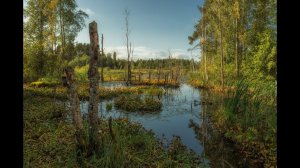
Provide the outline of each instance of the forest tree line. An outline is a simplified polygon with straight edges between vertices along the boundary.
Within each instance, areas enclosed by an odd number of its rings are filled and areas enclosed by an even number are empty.
[[[234,79],[239,79],[243,78],[254,79],[265,81],[275,81],[277,78],[277,48],[276,44],[277,38],[277,0],[205,0],[203,5],[198,7],[201,16],[196,25],[193,33],[188,39],[193,48],[201,48],[200,76],[206,85],[217,85],[222,86]]]
[[[28,0],[26,8],[24,10],[24,50],[24,74],[23,72],[24,81],[33,81],[43,77],[60,78],[64,67],[69,66],[83,66],[88,64],[90,45],[86,43],[75,43],[75,39],[78,34],[85,26],[85,20],[89,16],[83,11],[78,9],[76,1],[70,0]],[[153,69],[161,67],[162,68],[166,68],[170,65],[169,62],[173,65],[179,65],[184,68],[196,67],[198,63],[193,60],[175,59],[167,59],[131,60],[132,64],[130,68],[149,68]],[[126,69],[128,62],[128,60],[117,58],[116,52],[110,53],[100,52],[99,66],[108,67],[112,69]]]
[[[152,59],[142,59],[132,60],[132,68],[151,69],[155,69],[159,67],[166,69],[169,68],[170,62],[174,65],[180,65],[182,68],[189,69],[194,65],[194,66],[198,66],[198,62],[193,60],[181,59],[171,59],[167,58],[163,59],[154,59],[150,58]],[[78,43],[77,45],[76,43],[74,50],[73,49],[74,54],[72,55],[74,55],[73,59],[69,62],[69,65],[75,67],[75,66],[79,66],[79,67],[87,65],[89,61],[89,44],[85,43]],[[103,56],[99,61],[99,66],[102,66],[101,65],[100,61],[102,60],[103,64],[104,67],[108,67],[111,69],[121,69],[126,68],[127,64],[127,61],[124,57],[123,59],[119,58],[118,57],[116,52],[109,53],[111,52],[106,53],[104,52]]]

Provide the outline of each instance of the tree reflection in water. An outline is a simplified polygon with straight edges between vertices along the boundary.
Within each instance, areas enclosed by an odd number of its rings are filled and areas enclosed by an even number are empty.
[[[197,138],[203,147],[203,151],[201,155],[202,161],[202,167],[223,168],[242,167],[246,168],[250,166],[244,159],[239,157],[237,153],[233,149],[233,144],[225,140],[224,137],[215,130],[210,122],[209,117],[210,112],[217,110],[217,108],[221,108],[221,103],[216,103],[219,101],[213,100],[215,104],[211,105],[202,105],[202,110],[200,113],[201,118],[200,123],[193,122],[195,121],[190,118],[189,128],[192,128]],[[208,92],[204,92],[201,89],[203,99],[208,98]]]

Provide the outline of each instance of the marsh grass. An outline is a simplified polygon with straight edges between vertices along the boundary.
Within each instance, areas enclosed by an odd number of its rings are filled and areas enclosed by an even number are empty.
[[[232,84],[235,89],[228,91],[219,97],[224,96],[223,103],[223,107],[219,108],[212,116],[216,126],[224,133],[225,137],[239,144],[243,147],[241,152],[254,161],[257,162],[266,167],[272,166],[276,165],[276,136],[277,132],[276,119],[277,112],[276,111],[276,105],[274,100],[274,95],[271,89],[265,85],[261,85],[252,81],[244,79]]]
[[[153,132],[145,130],[140,124],[131,122],[123,118],[112,119],[112,130],[115,136],[115,141],[112,140],[109,131],[108,122],[102,119],[100,127],[101,147],[99,156],[93,155],[88,157],[83,152],[80,164],[78,163],[76,158],[75,131],[71,123],[67,118],[69,111],[64,107],[64,103],[51,97],[35,95],[31,94],[29,90],[24,90],[24,110],[23,114],[24,118],[24,161],[23,163],[24,167],[108,167],[106,168],[116,167],[198,167],[200,158],[192,152],[187,150],[179,138],[169,145],[169,149],[165,150],[155,136]],[[88,131],[88,125],[86,120],[84,120],[84,132]],[[55,115],[60,112],[63,115]],[[88,143],[88,136],[85,142]]]
[[[31,85],[23,85],[23,88],[27,95],[35,96],[50,97],[57,99],[64,100],[68,99],[67,88],[61,86],[53,87],[34,87]],[[132,94],[137,95],[145,93],[151,88],[148,86],[144,86],[124,87],[116,87],[112,88],[100,86],[98,89],[99,98],[104,99],[110,99],[118,96],[124,94]],[[77,88],[78,93],[80,100],[88,100],[89,98],[89,91],[88,84],[84,83],[80,83]]]
[[[179,88],[180,84],[179,81],[171,80],[166,81],[162,79],[158,81],[158,79],[150,79],[152,80],[146,79],[144,79],[139,82],[140,81],[132,81],[132,84],[135,85],[139,85],[154,86],[162,86],[170,88]]]
[[[130,111],[149,112],[158,111],[161,109],[162,105],[162,103],[158,100],[150,97],[146,97],[142,98],[141,96],[133,95],[121,95],[114,100],[114,105],[118,108],[126,111]]]

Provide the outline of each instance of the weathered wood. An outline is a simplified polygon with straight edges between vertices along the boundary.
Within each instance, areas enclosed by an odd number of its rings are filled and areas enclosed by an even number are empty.
[[[83,152],[84,154],[86,147],[84,134],[83,129],[83,122],[82,117],[80,111],[80,103],[79,98],[77,92],[77,87],[75,81],[74,74],[74,70],[70,67],[68,67],[64,69],[64,74],[66,75],[62,78],[64,86],[65,86],[68,88],[68,92],[70,103],[70,110],[72,115],[73,123],[73,124],[75,128],[76,146],[77,148],[77,159],[80,159]]]
[[[140,83],[141,81],[141,75],[140,68],[139,66],[138,79]]]
[[[98,97],[99,75],[97,62],[99,58],[99,38],[97,30],[97,23],[94,21],[89,24],[90,46],[91,48],[90,61],[88,73],[88,77],[90,82],[89,96],[89,107],[88,111],[90,128],[89,131],[89,154],[94,153],[92,152],[98,153],[99,151],[99,129],[100,121],[98,117]]]
[[[101,54],[100,58],[101,56],[100,62],[101,60],[101,72],[100,79],[101,77],[101,82],[104,82],[104,74],[103,70],[104,66],[103,68],[104,64],[103,66],[104,57],[103,42],[104,38],[102,33],[101,44]]]
[[[162,67],[162,63],[159,64],[158,75],[158,84],[160,81],[161,71]]]
[[[76,130],[81,129],[83,129],[82,118],[81,119],[80,109],[80,105],[78,96],[77,91],[77,87],[75,83],[74,75],[74,71],[72,68],[68,67],[64,69],[65,76],[66,82],[65,86],[67,86],[69,94],[70,104],[73,119],[73,123],[76,129]]]

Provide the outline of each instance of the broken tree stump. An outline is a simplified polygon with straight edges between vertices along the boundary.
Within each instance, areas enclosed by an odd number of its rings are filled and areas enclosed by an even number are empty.
[[[63,83],[68,89],[68,93],[70,102],[70,109],[72,116],[73,124],[75,128],[75,132],[77,157],[77,161],[81,162],[80,161],[82,155],[86,150],[86,146],[84,133],[83,128],[83,122],[80,111],[80,103],[79,98],[77,92],[77,87],[75,81],[74,72],[73,68],[69,67],[68,67],[64,69],[64,77],[62,77]]]
[[[99,38],[97,28],[97,23],[94,21],[89,24],[90,46],[90,60],[88,73],[88,77],[90,82],[89,95],[89,103],[88,114],[90,127],[89,130],[89,150],[88,155],[91,155],[92,153],[96,153],[98,154],[100,150],[100,146],[99,129],[100,121],[98,117],[98,102],[99,98],[98,97],[99,75],[97,62],[99,58]]]

